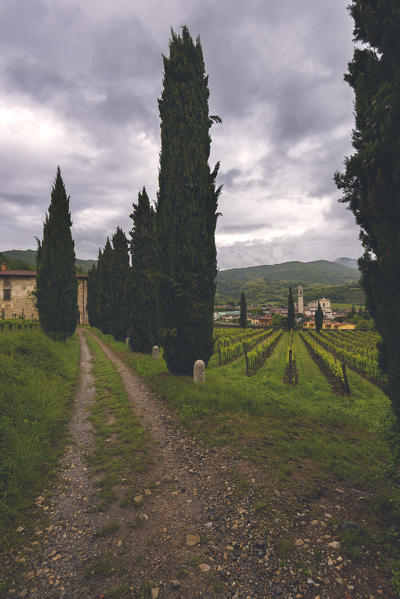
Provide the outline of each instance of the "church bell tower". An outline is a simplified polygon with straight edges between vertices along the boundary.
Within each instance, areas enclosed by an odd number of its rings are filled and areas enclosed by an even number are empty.
[[[300,314],[304,314],[304,308],[303,291],[302,286],[298,286],[298,311]]]

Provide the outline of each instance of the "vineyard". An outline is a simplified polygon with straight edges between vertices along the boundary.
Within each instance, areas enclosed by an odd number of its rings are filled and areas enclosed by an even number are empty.
[[[385,383],[385,378],[379,368],[377,344],[379,340],[379,335],[369,331],[323,331],[319,332],[302,330],[298,332],[291,332],[288,339],[285,362],[282,366],[282,372],[283,380],[289,384],[294,384],[298,382],[299,375],[296,364],[296,347],[299,343],[303,343],[311,356],[329,382],[334,391],[349,396],[351,392],[347,372],[347,367],[356,372],[376,385],[383,387]],[[269,329],[261,331],[257,329],[226,329],[217,326],[214,331],[214,341],[215,353],[209,365],[223,366],[243,358],[243,373],[252,376],[261,368],[272,353],[282,334],[282,330]]]
[[[0,332],[13,331],[29,329],[39,329],[40,325],[39,321],[22,320],[10,319],[7,319],[0,321]]]

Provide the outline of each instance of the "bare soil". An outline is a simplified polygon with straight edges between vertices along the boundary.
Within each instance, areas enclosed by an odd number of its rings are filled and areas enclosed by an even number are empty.
[[[70,428],[71,438],[62,461],[59,475],[50,489],[36,500],[45,518],[45,525],[40,524],[33,536],[27,535],[23,546],[2,557],[2,572],[12,583],[6,597],[28,597],[34,599],[73,599],[125,597],[177,598],[236,598],[333,599],[395,597],[379,561],[379,555],[367,547],[362,547],[359,560],[350,560],[345,556],[339,538],[339,522],[352,521],[363,524],[363,506],[368,496],[357,489],[317,484],[307,486],[312,465],[304,464],[304,471],[298,473],[298,493],[293,493],[293,487],[277,486],[268,472],[268,464],[260,468],[241,458],[236,450],[228,448],[208,448],[186,434],[173,418],[166,403],[153,395],[141,378],[132,372],[112,351],[93,335],[109,359],[117,366],[136,414],[149,431],[153,440],[153,464],[128,485],[142,498],[121,507],[120,500],[126,495],[127,483],[123,481],[118,489],[119,497],[106,512],[94,511],[98,501],[95,476],[87,464],[86,457],[92,450],[95,442],[88,411],[94,396],[91,360],[84,333],[80,329],[81,348],[81,380]]]

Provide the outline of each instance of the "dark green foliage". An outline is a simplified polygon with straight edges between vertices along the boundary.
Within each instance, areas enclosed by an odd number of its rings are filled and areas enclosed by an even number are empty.
[[[318,334],[323,327],[323,313],[319,300],[317,309],[315,313],[315,324]]]
[[[161,124],[161,145],[157,215],[158,262],[160,273],[160,292],[164,355],[169,371],[178,374],[192,374],[194,361],[201,358],[207,364],[213,350],[213,306],[217,268],[216,263],[215,232],[217,216],[217,206],[220,189],[215,186],[219,163],[211,173],[208,163],[211,142],[209,128],[217,119],[209,116],[208,103],[209,94],[207,77],[205,73],[202,49],[199,38],[194,44],[187,27],[183,27],[181,37],[172,32],[169,57],[164,57],[164,86],[159,105]]]
[[[111,333],[116,340],[124,340],[127,332],[127,296],[126,291],[130,273],[128,246],[127,238],[121,228],[119,226],[112,238],[113,246],[108,238],[103,252],[99,250],[97,266],[93,266],[89,273],[88,284],[87,310],[91,326],[96,326],[105,333]]]
[[[86,306],[90,325],[94,327],[99,327],[99,321],[97,311],[97,267],[94,263],[88,274],[87,289],[87,304]],[[102,252],[99,249],[99,259]]]
[[[129,288],[129,316],[128,331],[131,350],[146,353],[150,353],[154,345],[159,344],[159,313],[158,284],[156,270],[155,215],[144,186],[142,192],[139,192],[137,204],[133,204],[133,211],[130,216],[133,220],[133,227],[131,231],[130,249],[132,256],[132,265]]]
[[[380,349],[380,361],[382,369],[388,376],[388,392],[398,419],[400,416],[400,185],[400,6],[397,0],[377,0],[373,2],[354,0],[349,8],[355,21],[354,36],[359,45],[356,49],[345,79],[355,91],[355,129],[353,133],[354,154],[345,160],[345,173],[335,173],[335,180],[338,187],[343,192],[342,201],[348,204],[361,228],[360,238],[365,249],[364,255],[359,261],[363,286],[367,297],[366,304],[383,339]]]
[[[112,282],[112,267],[113,269],[112,258],[113,250],[109,239],[108,237],[103,252],[99,252],[96,282],[97,292],[96,312],[97,326],[106,334],[111,333],[111,325],[113,313],[113,304],[114,306],[111,280]]]
[[[74,333],[79,316],[79,312],[77,304],[77,293],[78,285],[75,272],[75,259],[74,244],[71,234],[71,227],[72,223],[69,208],[69,202],[59,167],[51,194],[51,201],[44,225],[42,242],[38,241],[37,268],[37,304],[41,326],[47,335],[58,340],[63,340]]]
[[[112,238],[113,247],[112,258],[112,275],[109,283],[111,288],[110,292],[112,299],[111,332],[116,340],[125,340],[127,333],[127,308],[126,301],[127,297],[126,290],[128,282],[130,269],[129,261],[128,244],[126,236],[119,226]]]
[[[240,327],[242,328],[246,328],[247,324],[247,310],[246,301],[244,293],[241,294],[240,307]]]
[[[289,287],[288,304],[288,319],[287,323],[289,331],[293,329],[294,327],[295,322],[294,301],[293,303],[292,289],[293,288]]]

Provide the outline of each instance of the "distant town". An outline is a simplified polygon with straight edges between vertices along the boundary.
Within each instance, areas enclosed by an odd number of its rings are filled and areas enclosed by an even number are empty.
[[[330,299],[323,297],[319,299],[314,299],[304,305],[303,289],[301,285],[297,287],[297,302],[295,302],[295,313],[297,323],[307,329],[315,329],[315,313],[320,303],[324,318],[323,323],[323,329],[351,330],[356,329],[356,324],[344,320],[349,316],[350,310],[344,310],[336,311],[332,308]],[[251,305],[247,307],[248,322],[254,326],[263,327],[280,326],[280,319],[287,317],[288,313],[288,307],[279,307],[266,304],[261,306],[255,305]],[[240,306],[227,305],[215,305],[214,320],[220,323],[232,324],[237,322],[240,315]]]

